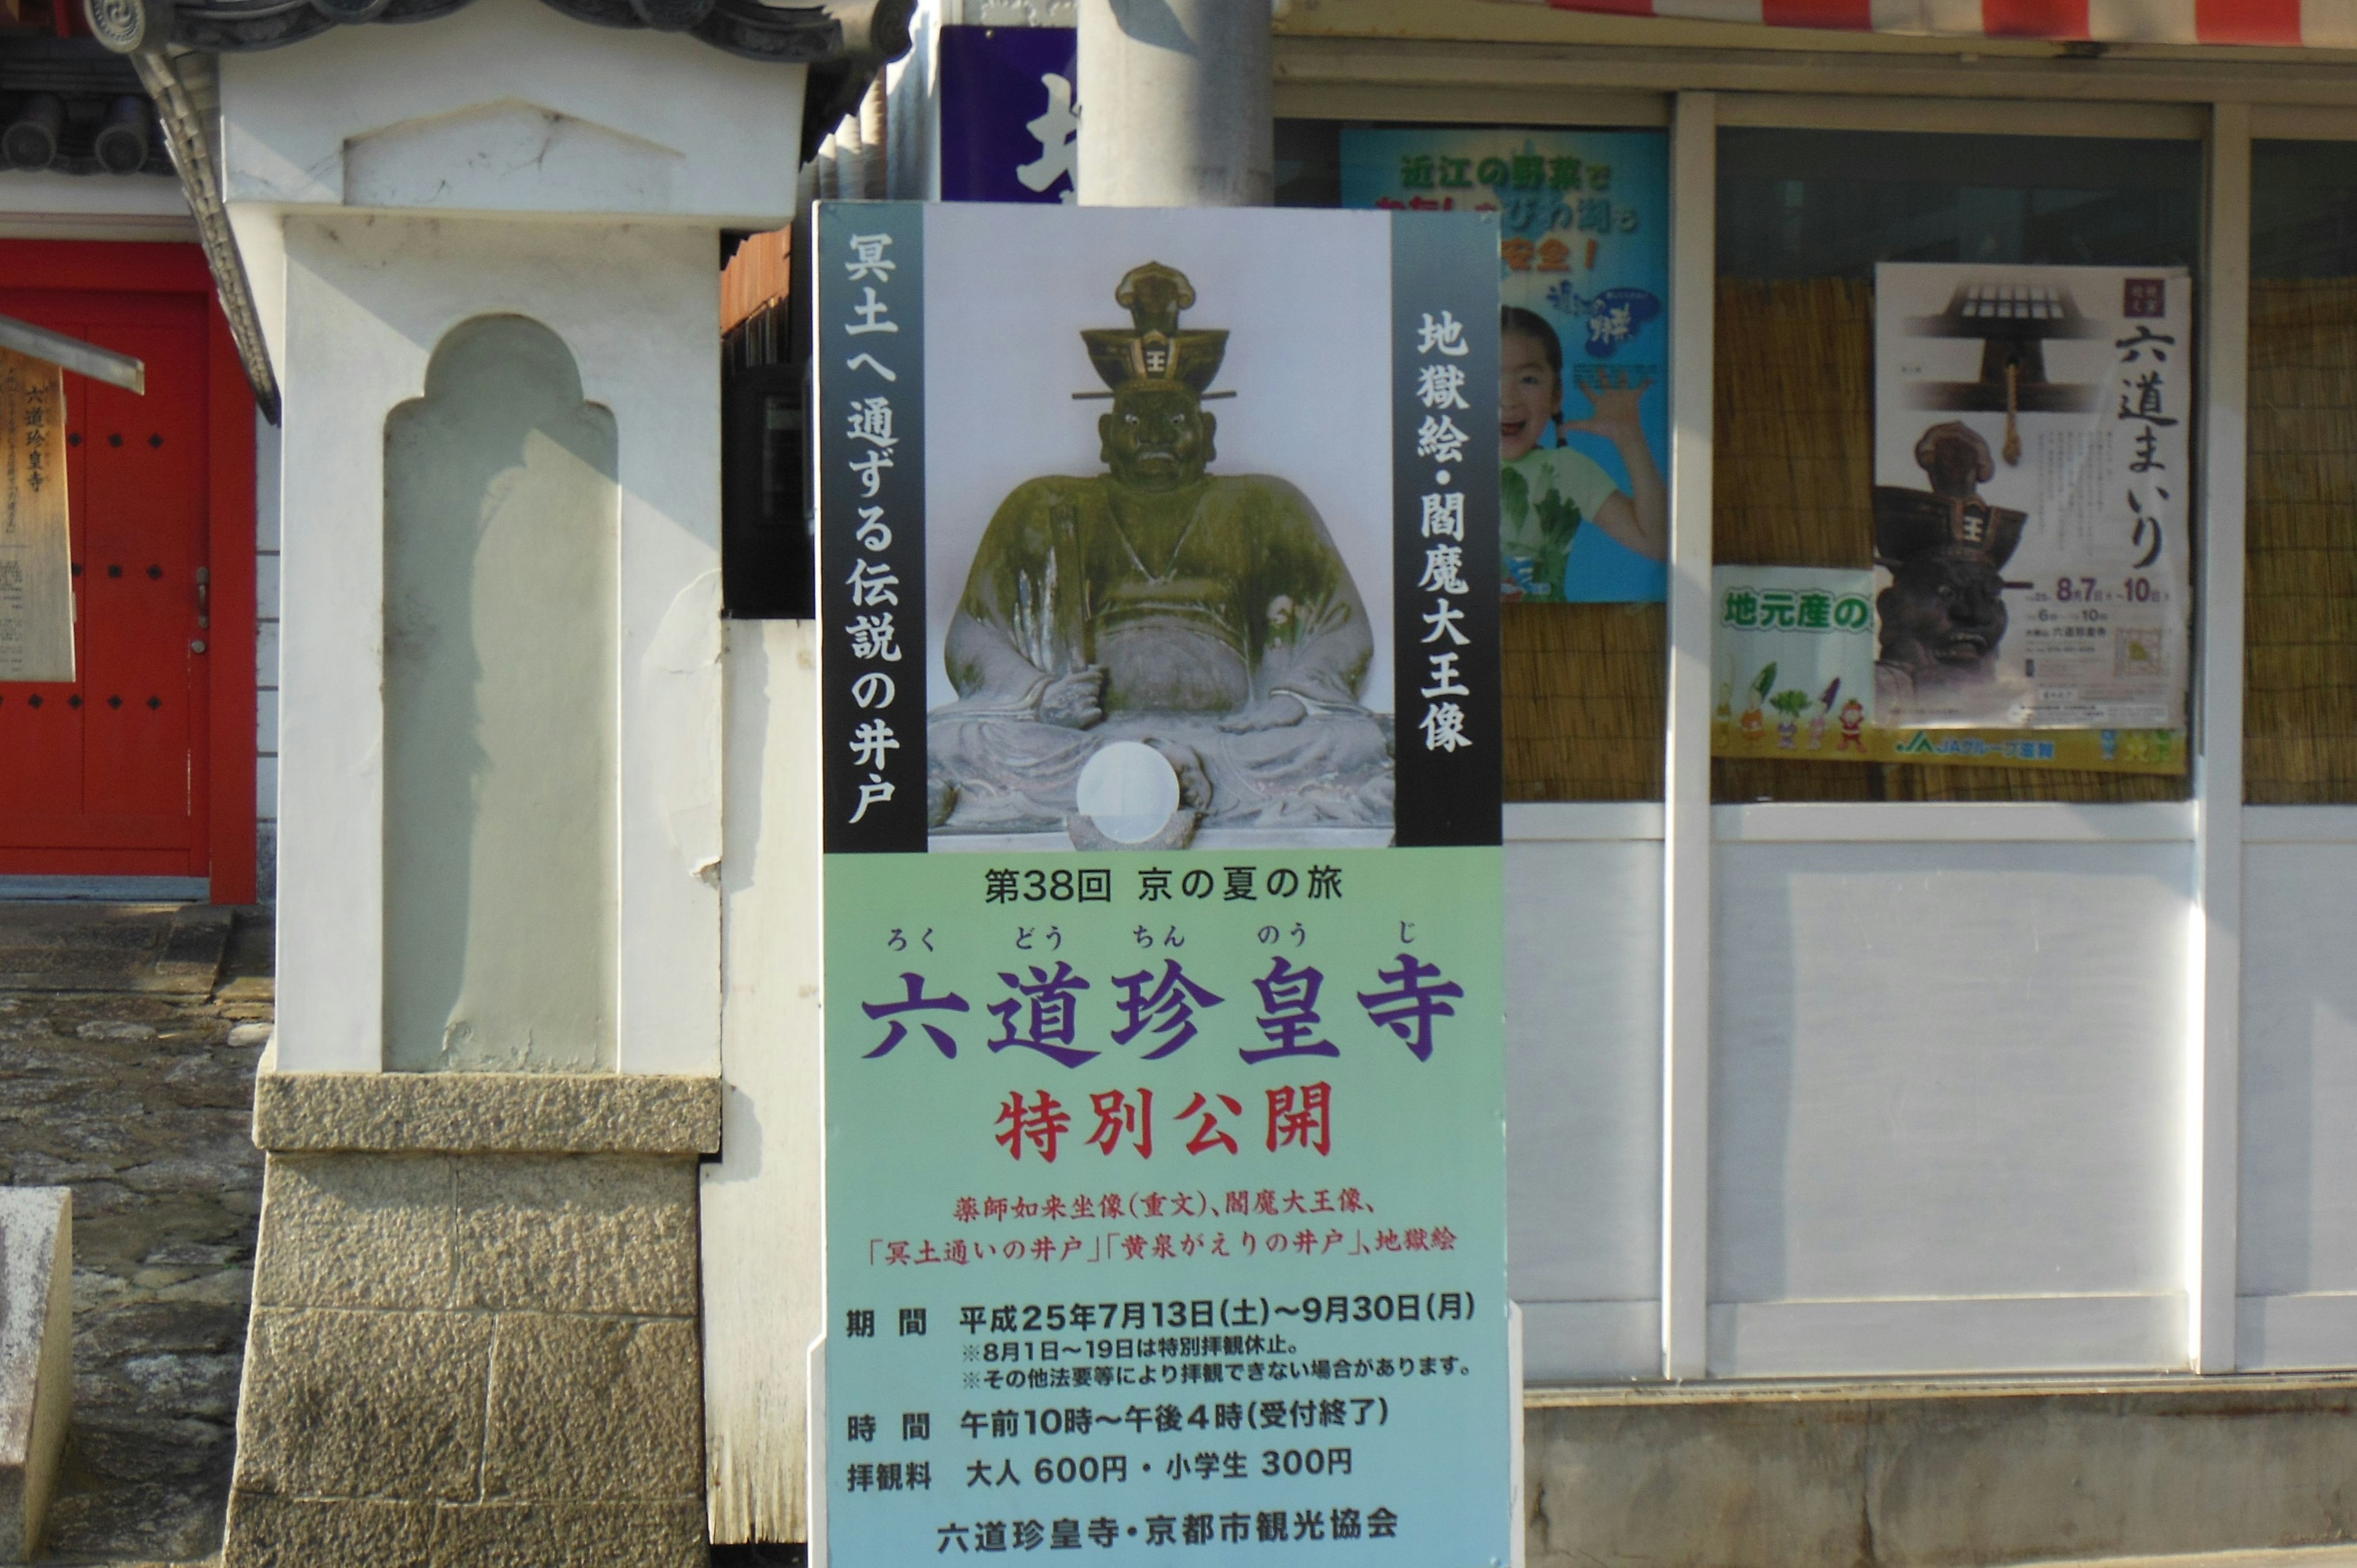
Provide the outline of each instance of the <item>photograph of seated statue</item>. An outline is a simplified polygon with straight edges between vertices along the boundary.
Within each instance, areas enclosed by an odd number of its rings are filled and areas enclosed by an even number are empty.
[[[1230,330],[1180,322],[1198,299],[1187,273],[1150,260],[1130,267],[1107,292],[1132,324],[1079,332],[1103,390],[1073,394],[1075,422],[1093,402],[1101,470],[1024,479],[998,502],[974,549],[938,652],[956,698],[931,709],[928,722],[928,822],[937,848],[957,835],[1068,834],[1076,847],[1182,847],[1200,832],[1252,832],[1255,843],[1336,842],[1333,832],[1355,829],[1353,842],[1383,843],[1394,819],[1393,714],[1370,708],[1370,665],[1389,634],[1370,617],[1369,593],[1387,610],[1390,582],[1360,584],[1313,496],[1280,474],[1220,470],[1220,423],[1205,403],[1237,394],[1212,389],[1228,354]],[[1108,789],[1135,803],[1125,811],[1146,836],[1107,836],[1091,806]],[[1384,561],[1388,515],[1364,508],[1347,521],[1373,539],[1372,561]],[[1388,466],[1387,431],[1376,427],[1369,459]]]

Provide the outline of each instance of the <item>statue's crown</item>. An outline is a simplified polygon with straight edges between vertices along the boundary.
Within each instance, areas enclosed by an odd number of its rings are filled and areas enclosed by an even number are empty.
[[[1194,305],[1196,295],[1185,274],[1153,261],[1126,273],[1114,292],[1115,303],[1132,314],[1131,328],[1084,329],[1081,332],[1094,367],[1106,386],[1116,392],[1138,382],[1178,383],[1200,396],[1222,365],[1228,334],[1224,329],[1180,329],[1178,315]]]
[[[1941,550],[1978,555],[2001,568],[2017,549],[2028,516],[2020,510],[1990,505],[1973,489],[1962,496],[1907,489],[1902,487],[1875,486],[1873,494],[1876,554],[1885,564],[1894,565],[1918,554]],[[1928,476],[1935,474],[1943,456],[1954,456],[1970,461],[1973,484],[1992,478],[1996,467],[1985,438],[1959,420],[1927,427],[1913,448],[1916,460]]]

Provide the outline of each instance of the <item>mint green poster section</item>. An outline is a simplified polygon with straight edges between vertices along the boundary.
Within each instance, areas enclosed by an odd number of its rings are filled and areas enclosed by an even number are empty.
[[[1010,1552],[1096,1563],[1320,1563],[1467,1568],[1509,1561],[1510,1389],[1505,1287],[1499,849],[1484,847],[1227,853],[839,855],[827,859],[828,1536],[834,1568]]]

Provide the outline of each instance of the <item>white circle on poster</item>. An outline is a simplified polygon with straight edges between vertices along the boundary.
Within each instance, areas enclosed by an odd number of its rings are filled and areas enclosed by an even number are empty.
[[[1179,805],[1180,793],[1178,777],[1167,759],[1151,746],[1133,740],[1105,744],[1086,763],[1076,786],[1076,806],[1107,838],[1121,843],[1139,843],[1155,837]]]

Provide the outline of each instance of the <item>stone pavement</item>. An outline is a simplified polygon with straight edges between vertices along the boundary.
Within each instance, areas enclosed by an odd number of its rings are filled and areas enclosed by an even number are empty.
[[[69,1186],[74,1190],[75,1405],[65,1466],[44,1544],[44,1563],[123,1564],[196,1561],[217,1550],[230,1477],[263,1161],[250,1140],[253,1073],[272,1018],[267,914],[157,906],[0,904],[0,1183]]]
[[[2013,1563],[2013,1568],[2357,1568],[2357,1547],[2284,1547],[2281,1552],[2197,1552],[2180,1556],[2083,1556],[2079,1559],[2042,1559],[2035,1563]]]

